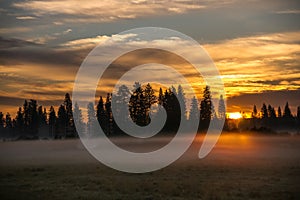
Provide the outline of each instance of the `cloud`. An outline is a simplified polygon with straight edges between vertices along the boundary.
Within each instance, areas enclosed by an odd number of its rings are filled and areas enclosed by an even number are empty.
[[[0,34],[10,34],[21,33],[28,32],[32,31],[32,28],[26,27],[11,27],[9,28],[0,28]]]
[[[54,0],[38,1],[32,0],[34,1],[27,1],[12,3],[13,7],[33,12],[36,16],[51,15],[58,15],[62,14],[65,15],[64,22],[102,22],[113,21],[119,19],[131,19],[146,16],[153,16],[171,14],[185,13],[189,11],[203,9],[208,6],[211,7],[229,4],[233,2],[229,0],[217,1],[213,1],[205,0],[201,1],[189,0],[178,0],[174,1],[166,0],[155,1],[135,0],[102,0],[101,3],[97,0],[92,0],[83,2],[80,0],[62,0],[64,1]],[[73,16],[77,16],[75,20]]]
[[[32,46],[36,46],[39,45],[33,42],[19,39],[11,38],[5,38],[0,36],[0,50],[2,49],[6,49],[18,47]]]
[[[300,14],[300,10],[283,10],[279,11],[274,12],[277,14]]]
[[[68,29],[64,31],[63,30],[63,35],[68,34],[68,33],[72,32],[72,29]]]
[[[36,17],[30,16],[20,16],[16,17],[16,19],[23,20],[31,20],[36,19]]]
[[[300,104],[300,89],[296,90],[291,90],[269,91],[265,91],[260,93],[246,94],[241,94],[238,96],[231,97],[227,99],[227,105],[229,109],[226,111],[230,112],[243,111],[251,113],[253,108],[253,105],[257,105],[258,112],[262,106],[263,103],[270,104],[277,110],[278,106],[280,106],[282,110],[283,109],[285,105],[286,102],[288,101],[293,113],[296,114],[296,109]]]
[[[268,90],[282,90],[286,89],[293,90],[300,88],[299,82],[295,79],[299,80],[300,74],[300,66],[299,62],[300,56],[300,32],[283,32],[285,33],[264,34],[255,36],[238,38],[229,40],[222,41],[217,43],[203,45],[210,54],[221,72],[228,96],[236,96],[242,93],[257,93]],[[294,79],[288,85],[281,82],[292,79]]]
[[[77,50],[93,48],[94,47],[100,43],[104,42],[105,41],[111,37],[105,35],[103,36],[98,36],[90,38],[86,38],[74,40],[70,41],[60,45],[62,47],[66,49],[77,49]]]

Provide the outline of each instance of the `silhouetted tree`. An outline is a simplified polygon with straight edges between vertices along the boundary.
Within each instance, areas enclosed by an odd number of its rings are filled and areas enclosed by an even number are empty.
[[[4,127],[5,119],[4,121],[4,116],[2,112],[0,112],[0,128]]]
[[[53,106],[51,106],[49,112],[49,133],[50,137],[54,138],[55,137],[56,125],[56,114]]]
[[[179,104],[183,106],[184,107],[180,109],[183,111],[182,116],[186,121],[187,119],[187,114],[186,103],[185,94],[183,89],[181,85],[179,85],[177,91],[178,100]]]
[[[108,131],[107,123],[108,123],[107,117],[104,107],[104,102],[102,96],[100,96],[100,98],[98,102],[97,107],[96,114],[97,120],[104,133],[107,135]]]
[[[281,118],[282,117],[282,113],[280,105],[278,108],[278,118]]]
[[[179,102],[175,94],[176,90],[173,86],[173,88],[169,88],[169,89],[165,91],[164,95],[163,106],[165,109],[167,113],[167,119],[165,125],[163,129],[164,131],[174,133],[178,128],[180,124],[181,117],[181,113],[180,106]]]
[[[255,104],[253,107],[252,118],[257,118],[257,113],[258,115],[257,111],[257,108]]]
[[[23,116],[22,109],[20,106],[16,116],[16,127],[15,127],[18,134],[23,136],[24,132],[24,121]]]
[[[263,103],[263,105],[261,109],[261,115],[263,119],[269,118],[268,117],[268,112],[267,107],[265,103]]]
[[[37,101],[32,99],[31,99],[28,105],[29,121],[29,127],[30,137],[36,138],[38,133],[39,123],[37,108]]]
[[[194,123],[197,121],[195,120],[199,120],[199,116],[200,112],[198,106],[198,102],[196,98],[195,99],[195,95],[192,99],[191,104],[191,106],[189,114],[189,121],[193,123]]]
[[[47,123],[47,114],[45,108],[44,110],[42,106],[39,106],[38,109],[38,114],[39,126],[46,125]]]
[[[300,106],[298,106],[297,109],[297,115],[296,115],[299,121],[300,119]]]
[[[146,124],[146,109],[144,92],[140,84],[141,83],[135,82],[133,92],[130,98],[129,103],[129,110],[131,119],[138,125],[141,126],[145,126]]]
[[[291,110],[290,110],[288,102],[287,102],[284,109],[283,117],[286,118],[292,118]]]
[[[275,119],[276,117],[275,109],[269,104],[268,107],[267,111],[268,109],[268,117],[271,119]]]
[[[57,124],[56,127],[57,129],[55,138],[61,138],[66,137],[66,129],[68,121],[67,122],[68,117],[67,119],[67,114],[65,108],[65,106],[64,105],[60,105],[59,109],[58,110]]]
[[[162,88],[160,87],[159,91],[158,102],[157,100],[158,104],[163,105],[164,97]]]
[[[107,93],[106,101],[105,104],[106,120],[106,124],[107,130],[106,134],[109,135],[111,135],[113,132],[112,126],[113,122],[113,119],[111,105],[111,99],[112,95],[109,93]]]
[[[150,122],[150,110],[151,106],[157,102],[157,97],[156,99],[155,93],[150,84],[148,83],[145,88],[144,91],[144,95],[145,99],[144,97],[145,103],[144,101],[145,107],[145,124],[149,124]]]
[[[5,127],[9,129],[11,129],[13,126],[11,117],[9,113],[7,113],[5,119]]]
[[[120,124],[124,125],[125,124],[126,124],[129,118],[129,115],[128,104],[130,100],[130,96],[131,96],[130,92],[127,86],[123,85],[121,85],[118,89],[117,93],[112,95],[113,107],[114,111],[113,116],[113,129],[115,134],[121,133],[121,131],[119,127],[115,122],[115,119],[118,118]]]
[[[29,125],[30,121],[29,112],[28,104],[27,100],[25,100],[23,105],[23,109],[24,125],[24,134],[26,135],[29,131]]]
[[[226,111],[225,104],[223,97],[223,95],[220,95],[218,110],[218,117],[221,119],[225,119],[226,115]]]
[[[79,132],[80,133],[83,134],[84,132],[84,125],[82,116],[82,112],[77,103],[78,102],[75,102],[73,115],[73,119],[76,125],[76,130],[77,134],[76,134],[77,136]]]
[[[211,119],[214,112],[214,110],[211,98],[211,94],[209,86],[204,87],[203,98],[200,104],[200,126],[198,126],[202,129],[207,129],[209,125]]]
[[[77,137],[74,125],[74,122],[72,108],[72,103],[69,93],[66,93],[65,95],[64,104],[66,112],[66,118],[67,122],[66,127],[66,136],[69,137]]]
[[[87,111],[87,115],[88,119],[87,124],[87,131],[88,131],[87,133],[88,135],[94,137],[92,136],[96,136],[97,132],[96,134],[96,128],[97,122],[95,112],[94,105],[91,101],[89,104],[88,102]]]

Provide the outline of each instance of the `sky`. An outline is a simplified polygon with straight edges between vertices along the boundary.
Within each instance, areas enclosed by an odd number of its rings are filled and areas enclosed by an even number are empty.
[[[92,0],[86,2],[78,0],[46,0],[42,1],[22,0],[0,1],[0,112],[9,112],[14,115],[18,107],[23,104],[24,99],[37,99],[40,105],[48,106],[61,104],[65,93],[72,93],[73,86],[76,74],[81,64],[90,51],[99,44],[103,44],[121,32],[129,29],[149,26],[169,28],[186,34],[201,44],[211,57],[219,71],[225,87],[228,112],[251,112],[254,103],[260,108],[263,102],[273,105],[275,108],[284,106],[288,100],[294,114],[300,102],[300,2],[296,0],[266,0],[262,1],[254,0],[152,0],[148,1],[140,0],[104,0],[100,1]]]

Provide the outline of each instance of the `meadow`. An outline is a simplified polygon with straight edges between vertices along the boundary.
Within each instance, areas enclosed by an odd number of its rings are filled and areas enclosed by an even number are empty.
[[[143,174],[131,174],[117,171],[107,167],[96,160],[88,153],[78,139],[64,140],[44,140],[0,142],[0,199],[117,199],[126,199],[130,200],[139,199],[149,200],[154,199],[249,199],[300,199],[300,136],[270,136],[244,133],[246,134],[223,134],[212,152],[203,159],[198,159],[197,155],[204,136],[198,136],[187,152],[178,160],[167,167],[157,171]],[[129,141],[122,138],[115,138],[121,146],[126,146]],[[155,141],[159,143],[160,139]]]

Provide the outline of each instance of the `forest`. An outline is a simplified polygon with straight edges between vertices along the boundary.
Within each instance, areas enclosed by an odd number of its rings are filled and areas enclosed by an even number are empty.
[[[87,108],[87,120],[83,119],[82,112],[77,103],[73,105],[70,94],[66,93],[64,99],[56,112],[53,105],[48,110],[33,99],[25,100],[23,106],[19,108],[14,118],[8,113],[4,114],[0,111],[0,138],[5,139],[19,140],[22,139],[48,139],[77,138],[79,131],[88,135],[98,122],[106,136],[118,136],[127,135],[118,126],[114,119],[115,118],[112,111],[112,104],[116,105],[116,111],[115,115],[120,115],[120,113],[125,113],[123,104],[127,103],[128,115],[117,116],[125,121],[130,119],[139,126],[147,126],[151,121],[150,113],[153,105],[159,105],[163,107],[167,114],[166,122],[159,135],[176,133],[182,119],[188,124],[198,122],[198,132],[205,132],[209,125],[210,121],[225,119],[223,131],[250,131],[270,133],[287,132],[294,132],[299,134],[300,120],[300,106],[298,106],[296,115],[293,115],[287,101],[283,111],[279,106],[276,113],[274,106],[263,104],[259,111],[254,104],[251,118],[231,119],[226,116],[226,111],[224,99],[220,95],[218,106],[213,105],[211,92],[209,86],[205,86],[203,90],[202,98],[199,102],[194,96],[188,109],[186,105],[186,99],[184,91],[181,85],[164,90],[160,88],[157,96],[155,91],[149,83],[143,86],[136,81],[132,92],[124,85],[120,86],[116,94],[108,93],[104,99],[101,95],[95,106],[93,102],[88,103]],[[159,113],[161,109],[157,109],[152,117]],[[184,104],[183,108],[179,107]],[[77,125],[75,129],[75,121]]]

